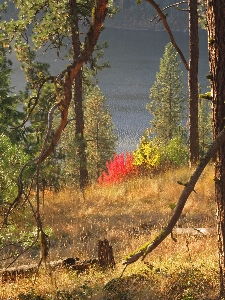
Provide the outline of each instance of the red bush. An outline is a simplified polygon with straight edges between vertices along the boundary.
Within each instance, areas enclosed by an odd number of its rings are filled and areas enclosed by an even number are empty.
[[[131,153],[126,153],[126,157],[125,158],[123,153],[119,155],[115,153],[113,159],[106,163],[107,172],[103,171],[99,178],[98,177],[98,182],[101,184],[109,184],[118,183],[127,178],[127,177],[138,173],[138,172],[136,168],[133,164],[133,159],[134,161],[133,154]]]

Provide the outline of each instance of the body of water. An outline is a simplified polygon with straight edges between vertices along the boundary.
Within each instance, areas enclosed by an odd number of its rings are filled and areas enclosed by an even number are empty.
[[[105,51],[104,60],[109,61],[111,67],[100,72],[98,76],[99,82],[98,84],[106,98],[106,103],[109,107],[118,136],[117,152],[119,153],[134,150],[136,147],[144,131],[149,125],[151,117],[150,113],[146,109],[146,105],[149,101],[149,91],[156,78],[156,74],[159,70],[159,62],[163,55],[166,44],[170,41],[167,32],[163,31],[154,32],[147,30],[131,30],[112,28],[107,28],[101,33],[100,42],[108,41],[108,47]],[[199,82],[202,87],[202,92],[206,91],[209,84],[205,77],[208,72],[208,68],[207,35],[205,31],[200,31],[200,38]],[[23,89],[25,85],[25,81],[19,65],[12,55],[14,73],[12,77],[12,85],[15,86],[15,90]],[[55,60],[56,56],[48,53],[45,57],[39,60],[50,62],[52,72],[56,75],[61,72],[64,66],[68,64],[65,60]],[[174,36],[187,61],[188,59],[188,33],[184,32],[175,32]],[[187,72],[181,63],[181,65],[184,75],[183,83],[187,92]]]
[[[117,151],[120,152],[130,151],[135,149],[145,129],[149,127],[149,123],[151,116],[148,110],[146,110],[146,104],[150,101],[149,96],[150,89],[156,79],[156,74],[159,70],[159,64],[164,52],[165,47],[170,40],[167,32],[163,31],[134,30],[130,30],[111,28],[106,28],[101,35],[100,41],[108,41],[109,46],[105,51],[104,59],[110,62],[111,67],[102,71],[99,75],[99,85],[102,91],[105,95],[112,115],[114,124],[119,136]],[[205,31],[200,31],[200,49],[199,72],[199,82],[202,87],[202,91],[206,91],[209,84],[205,76],[208,74],[208,62],[207,35]],[[174,36],[187,61],[189,58],[189,37],[187,32],[174,32]],[[188,87],[187,72],[181,62],[181,68],[183,71],[183,82],[186,92]]]

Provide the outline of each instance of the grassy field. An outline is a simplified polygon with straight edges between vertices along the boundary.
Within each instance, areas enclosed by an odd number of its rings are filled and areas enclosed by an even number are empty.
[[[51,277],[48,270],[42,267],[35,283],[33,278],[19,279],[12,283],[5,283],[0,285],[0,299],[49,299],[138,300],[154,300],[181,299],[185,300],[198,299],[205,300],[216,299],[219,282],[217,248],[217,236],[208,237],[178,236],[176,243],[169,237],[155,250],[142,261],[141,260],[127,267],[122,277],[120,277],[124,267],[122,263],[123,258],[153,238],[156,232],[166,225],[173,212],[173,208],[178,199],[183,187],[177,184],[177,180],[188,181],[192,171],[187,168],[176,170],[171,170],[152,178],[148,177],[137,178],[111,186],[92,185],[83,194],[73,189],[68,188],[56,194],[47,193],[42,211],[44,225],[52,229],[50,259],[52,261],[69,257],[78,257],[82,260],[97,257],[97,250],[98,240],[107,239],[113,247],[116,266],[114,270],[101,271],[98,267],[94,267],[83,273],[61,269],[54,270]],[[182,227],[215,227],[216,208],[214,198],[213,166],[209,166],[204,172],[196,186],[196,193],[191,193],[177,226]],[[39,259],[39,254],[36,248],[30,255],[22,256],[16,264],[37,263]]]

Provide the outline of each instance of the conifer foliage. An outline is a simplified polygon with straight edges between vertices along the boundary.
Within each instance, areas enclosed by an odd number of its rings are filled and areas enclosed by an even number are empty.
[[[200,152],[200,156],[204,155],[211,144],[213,140],[212,120],[211,102],[210,101],[206,99],[200,98],[199,100],[198,119],[199,140]]]
[[[160,67],[159,71],[156,75],[156,80],[154,84],[150,90],[150,97],[151,101],[146,107],[150,112],[153,116],[153,118],[150,122],[152,129],[152,133],[163,141],[167,142],[173,138],[179,133],[182,126],[182,121],[184,117],[184,101],[185,99],[183,91],[182,78],[182,72],[180,68],[180,64],[177,58],[177,54],[172,44],[170,42],[165,48],[164,56],[160,61]]]
[[[84,113],[85,119],[84,134],[87,152],[87,161],[89,177],[90,181],[96,181],[100,174],[105,168],[106,164],[113,156],[115,152],[116,137],[115,134],[111,116],[108,108],[105,104],[105,98],[97,85],[86,87],[86,91],[84,97]],[[63,175],[63,180],[66,184],[77,183],[79,176],[79,169],[77,155],[77,141],[74,140],[74,122],[72,117],[70,122],[69,122],[65,129],[57,151],[61,151],[63,158],[61,167],[61,171]],[[69,111],[71,117],[74,115]]]
[[[19,139],[21,138],[21,132],[9,129],[19,123],[21,118],[23,118],[23,114],[17,109],[19,104],[20,104],[18,98],[12,94],[13,91],[10,85],[11,83],[10,78],[12,71],[12,62],[7,58],[7,54],[3,44],[0,42],[0,108],[1,106],[0,115],[0,122],[1,124],[0,129],[0,133],[4,134],[10,137],[11,141],[15,143]]]
[[[96,180],[100,174],[103,169],[104,171],[106,161],[110,160],[113,156],[115,149],[116,138],[113,125],[112,120],[108,107],[105,106],[105,98],[97,85],[86,95],[85,104],[85,109],[84,113],[86,122],[84,132],[85,130],[86,139],[88,142],[87,148],[88,156],[89,176]]]
[[[160,62],[160,66],[159,71],[156,75],[156,80],[150,91],[150,102],[146,107],[154,117],[150,122],[150,128],[146,130],[140,141],[140,144],[134,152],[134,164],[139,167],[141,173],[147,173],[155,171],[163,171],[165,168],[176,167],[187,163],[188,154],[187,149],[186,129],[184,128],[183,123],[185,115],[184,95],[182,81],[182,72],[180,68],[180,64],[177,58],[177,54],[172,43],[166,44],[164,55]]]

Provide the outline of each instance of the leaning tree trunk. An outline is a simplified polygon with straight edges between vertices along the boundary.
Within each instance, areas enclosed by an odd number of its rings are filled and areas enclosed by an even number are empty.
[[[188,4],[189,8],[189,47],[190,55],[188,77],[189,103],[189,123],[190,145],[190,156],[189,160],[191,166],[196,164],[199,159],[199,144],[198,121],[198,70],[199,48],[198,25],[197,0],[189,0]]]
[[[211,94],[212,92],[213,111],[214,137],[216,138],[224,127],[225,125],[225,51],[225,4],[224,0],[207,0],[207,12],[208,34],[209,60],[210,70]],[[217,208],[217,217],[218,239],[219,258],[220,276],[220,299],[225,299],[225,144],[219,148],[219,149],[215,164],[215,189]]]

